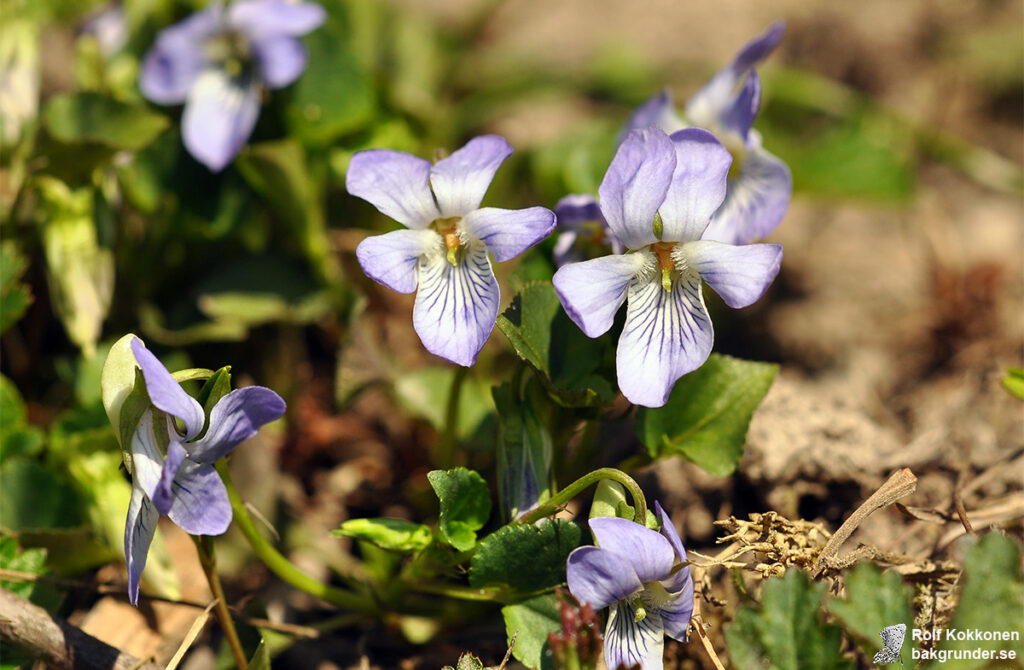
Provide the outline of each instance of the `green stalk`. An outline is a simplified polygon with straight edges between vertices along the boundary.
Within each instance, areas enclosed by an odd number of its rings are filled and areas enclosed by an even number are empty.
[[[469,371],[468,367],[458,366],[454,373],[447,401],[445,417],[445,424],[439,440],[437,458],[437,467],[444,469],[454,467],[455,463],[456,436],[459,408],[459,401],[464,383]]]
[[[643,493],[638,484],[628,475],[620,470],[613,468],[601,468],[585,475],[563,489],[541,505],[518,519],[518,523],[528,524],[555,513],[563,505],[591,485],[605,479],[616,481],[625,487],[629,492],[634,504],[635,510],[634,521],[644,526],[647,515],[647,504]]]
[[[205,536],[191,536],[197,549],[201,565],[215,599],[215,611],[237,666],[241,670],[247,670],[247,658],[243,649],[231,616],[220,579],[216,567],[215,549],[212,538]]]
[[[290,585],[340,608],[371,615],[379,615],[379,609],[376,603],[359,594],[323,583],[298,569],[266,540],[257,528],[234,486],[224,459],[216,463],[216,468],[226,486],[234,516],[234,520],[256,554],[277,576]]]

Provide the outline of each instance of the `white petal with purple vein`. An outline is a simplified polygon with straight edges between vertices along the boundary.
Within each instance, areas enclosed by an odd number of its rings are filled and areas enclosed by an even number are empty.
[[[172,486],[172,502],[168,515],[174,523],[190,534],[195,535],[219,535],[225,532],[230,525],[232,518],[232,512],[226,488],[213,466],[186,460],[182,466]]]
[[[564,265],[554,274],[553,283],[561,303],[572,320],[590,337],[599,337],[611,327],[616,313],[626,297],[629,282],[647,266],[654,267],[656,262],[653,255],[646,250],[628,254],[605,256],[600,258]]]
[[[622,599],[631,597],[640,592],[643,586],[632,567],[631,563],[624,557],[598,547],[584,546],[573,550],[568,558],[566,567],[568,588],[575,598],[582,603],[588,603],[597,611]]]
[[[346,187],[349,193],[370,202],[382,213],[411,229],[423,229],[440,216],[430,189],[430,161],[402,152],[384,149],[374,149],[355,153],[351,160],[346,175]]]
[[[517,256],[547,237],[555,227],[556,219],[552,211],[542,207],[532,207],[527,209],[513,210],[494,208],[485,208],[472,211],[463,218],[461,224],[471,237],[483,241],[498,262],[504,262]]]
[[[787,211],[792,192],[792,177],[788,166],[780,159],[760,147],[759,135],[751,129],[752,147],[739,162],[739,175],[728,181],[726,197],[720,208],[716,211],[710,223],[702,238],[731,244],[744,244],[764,238],[778,226]]]
[[[601,210],[615,236],[630,249],[639,249],[656,241],[653,228],[654,217],[662,203],[670,185],[675,164],[675,149],[667,134],[656,128],[631,131],[617,150],[599,188]]]
[[[608,668],[630,667],[638,664],[642,670],[663,670],[664,639],[664,629],[660,614],[656,611],[648,610],[646,616],[639,622],[635,621],[635,611],[631,603],[620,601],[611,608],[605,635],[605,663]]]
[[[712,216],[721,204],[726,192],[726,178],[733,158],[722,144],[708,131],[697,128],[688,128],[671,135],[676,158],[671,184],[659,209],[663,222],[662,240],[668,242],[682,242],[700,239]]]
[[[704,240],[683,244],[679,253],[685,257],[688,263],[731,308],[743,308],[757,301],[779,273],[783,252],[782,246],[777,244],[758,244],[737,246]]]
[[[443,217],[464,216],[479,207],[497,169],[513,150],[505,139],[497,135],[487,135],[474,138],[461,148],[435,164],[430,170],[430,184]]]
[[[628,562],[642,583],[646,583],[663,579],[668,576],[674,563],[674,551],[667,539],[659,533],[630,520],[614,517],[596,517],[589,520],[590,528],[599,547],[621,557]]]
[[[159,515],[141,487],[137,485],[133,486],[126,522],[124,548],[129,577],[129,590],[130,600],[133,605],[137,604],[141,576],[147,560],[149,548],[155,533]]]
[[[399,230],[366,238],[357,247],[357,258],[365,273],[375,281],[400,293],[411,293],[417,289],[417,266],[421,257],[426,254],[444,255],[444,239],[433,229],[422,230]]]

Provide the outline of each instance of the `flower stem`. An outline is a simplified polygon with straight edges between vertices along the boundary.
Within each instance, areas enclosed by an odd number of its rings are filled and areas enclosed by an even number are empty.
[[[239,670],[247,670],[247,658],[243,649],[228,607],[222,585],[217,572],[214,546],[212,538],[208,536],[191,536],[197,549],[201,565],[215,599],[215,612]]]
[[[256,554],[277,576],[290,585],[340,608],[352,610],[356,612],[374,615],[379,613],[378,605],[362,595],[323,583],[298,569],[266,540],[257,528],[234,486],[224,459],[216,463],[216,468],[226,486],[234,516],[234,520]]]
[[[439,441],[437,459],[437,465],[441,468],[449,468],[455,466],[455,449],[457,441],[456,437],[459,409],[459,402],[463,386],[469,371],[467,367],[459,366],[455,369],[447,400],[445,419],[445,424]]]
[[[641,489],[634,479],[620,470],[613,468],[600,468],[585,475],[563,489],[541,505],[518,519],[518,523],[532,523],[544,517],[555,513],[559,507],[567,502],[591,485],[605,479],[613,480],[621,484],[629,491],[635,507],[634,521],[643,525],[647,517],[647,507],[646,500]]]

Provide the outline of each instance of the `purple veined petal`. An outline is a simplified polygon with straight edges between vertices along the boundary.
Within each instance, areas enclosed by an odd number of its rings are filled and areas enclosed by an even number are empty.
[[[648,607],[646,615],[640,622],[635,621],[635,610],[631,603],[620,601],[611,608],[605,634],[604,653],[605,664],[609,668],[640,666],[641,670],[663,670],[664,628],[660,613]]]
[[[184,103],[191,89],[206,66],[205,53],[205,42],[222,29],[220,4],[214,4],[204,10],[197,12],[186,19],[160,32],[155,43],[145,55],[141,68],[139,83],[141,91],[146,98],[158,104],[169,105]]]
[[[461,224],[471,237],[482,241],[498,262],[504,262],[517,256],[544,239],[555,229],[556,217],[552,211],[542,207],[532,207],[527,209],[513,210],[494,208],[484,208],[472,211],[462,219]]]
[[[648,128],[631,132],[618,148],[599,188],[600,207],[614,235],[630,249],[638,249],[657,241],[653,229],[654,216],[663,202],[670,185],[675,164],[675,149],[669,137],[659,129]]]
[[[422,256],[429,253],[444,255],[444,242],[442,237],[432,229],[422,230],[400,230],[365,238],[358,246],[356,252],[357,258],[365,273],[375,281],[400,293],[411,293],[417,289],[417,264]]]
[[[571,194],[563,197],[556,204],[554,210],[559,228],[570,230],[578,230],[581,223],[596,222],[606,226],[597,198],[589,194]]]
[[[640,105],[628,118],[621,132],[620,141],[632,130],[656,127],[662,130],[667,134],[671,134],[686,127],[686,123],[680,118],[676,111],[673,99],[667,88]]]
[[[674,526],[671,519],[661,506],[659,501],[655,501],[655,513],[662,525],[661,534],[668,540],[674,551],[677,562],[685,562],[687,558],[686,552],[680,537]]]
[[[628,287],[633,278],[647,266],[654,267],[656,262],[649,251],[641,251],[622,255],[611,255],[586,261],[564,265],[555,273],[552,281],[560,301],[569,316],[589,338],[599,337],[611,328],[616,313],[626,298]]]
[[[155,407],[166,413],[179,419],[184,423],[186,429],[185,440],[191,439],[201,431],[205,421],[205,415],[203,409],[195,399],[189,396],[166,368],[143,344],[138,338],[134,338],[131,343],[132,351],[143,373],[149,398]]]
[[[432,166],[430,173],[430,185],[441,213],[443,217],[464,216],[478,208],[499,166],[514,150],[504,138],[497,135],[485,135],[474,138],[461,148]]]
[[[452,265],[444,255],[428,255],[421,258],[418,265],[419,286],[416,297],[413,314],[414,328],[428,351],[459,365],[472,366],[496,323],[500,296],[499,288],[493,273],[486,247],[482,241],[471,241],[460,250],[460,256],[456,265]]]
[[[306,67],[308,55],[305,47],[300,40],[289,35],[283,35],[266,39],[253,43],[253,48],[259,67],[262,82],[270,89],[280,89],[292,83],[299,77]]]
[[[322,25],[327,16],[325,10],[318,4],[311,2],[295,2],[284,0],[234,0],[227,9],[227,20],[232,27],[240,31],[254,41],[285,35],[296,36],[308,33]]]
[[[688,630],[694,607],[694,589],[688,566],[671,577],[672,584],[667,581],[662,583],[673,596],[669,601],[660,607],[660,612],[666,634],[679,641],[685,642],[688,638]]]
[[[582,603],[589,603],[596,611],[621,600],[628,598],[642,590],[643,586],[630,564],[625,558],[594,546],[575,548],[568,557],[566,568],[568,588],[575,598]]]
[[[129,579],[129,594],[132,605],[137,605],[141,576],[147,560],[149,548],[156,530],[159,514],[140,486],[133,486],[126,522],[124,547]]]
[[[346,188],[350,194],[368,201],[382,213],[411,229],[423,229],[440,216],[430,189],[430,161],[402,152],[384,149],[376,149],[358,152],[352,156],[346,176]]]
[[[792,191],[792,177],[789,169],[783,161],[760,147],[759,137],[754,130],[750,134],[755,144],[740,161],[738,177],[728,180],[726,197],[722,205],[715,213],[710,224],[702,238],[731,244],[745,244],[766,237],[778,226],[787,211]]]
[[[731,135],[736,137],[738,141],[745,143],[749,132],[759,110],[761,95],[761,88],[760,79],[756,71],[751,71],[743,85],[730,104],[725,107],[719,117],[718,129],[722,135],[722,139],[728,142],[726,138]]]
[[[724,112],[736,103],[738,84],[744,81],[751,69],[768,55],[780,43],[784,27],[783,21],[776,21],[766,32],[747,43],[740,51],[732,63],[718,72],[696,93],[686,102],[685,115],[690,122],[701,127],[719,127]]]
[[[142,415],[131,439],[130,447],[132,454],[134,484],[142,489],[150,500],[155,497],[163,476],[164,464],[164,457],[158,445],[154,430],[155,428],[165,430],[161,421],[154,421],[154,411],[148,408]]]
[[[674,550],[666,538],[657,532],[630,520],[614,517],[596,517],[589,520],[590,528],[599,547],[621,557],[629,563],[642,583],[660,580],[668,576],[675,561]]]
[[[183,446],[177,440],[172,440],[168,446],[166,458],[164,459],[159,481],[152,497],[153,504],[159,514],[166,515],[171,507],[172,486],[175,478],[187,455]]]
[[[618,343],[616,360],[619,389],[631,403],[648,407],[660,407],[665,404],[674,384],[681,376],[698,368],[705,362],[711,351],[714,337],[712,324],[704,303],[700,278],[695,273],[675,279],[669,292],[664,289],[658,275],[645,279],[636,279],[630,285],[627,296],[628,305],[625,325]]]
[[[199,76],[188,97],[182,118],[182,134],[185,147],[194,158],[208,167],[211,171],[218,172],[231,162],[249,138],[259,116],[261,87],[256,77],[233,78],[224,70],[209,68]]]
[[[759,299],[778,274],[783,254],[782,246],[777,244],[759,244],[735,246],[712,241],[702,240],[682,245],[682,252],[690,265],[730,307],[737,308],[747,307]]]
[[[688,128],[671,135],[676,156],[675,167],[671,184],[659,209],[663,224],[662,240],[669,242],[683,242],[700,239],[712,216],[722,203],[726,192],[726,181],[732,157],[722,144],[708,131],[698,128]]]
[[[189,445],[189,459],[199,463],[214,463],[231,451],[240,443],[256,434],[260,427],[278,419],[285,413],[286,405],[282,398],[272,390],[261,386],[251,386],[237,389],[228,393],[218,401],[211,411],[209,426],[203,438]]]
[[[232,518],[232,512],[226,488],[219,475],[212,465],[196,463],[186,459],[173,483],[172,502],[168,515],[174,523],[191,535],[219,535],[225,532],[230,525]]]

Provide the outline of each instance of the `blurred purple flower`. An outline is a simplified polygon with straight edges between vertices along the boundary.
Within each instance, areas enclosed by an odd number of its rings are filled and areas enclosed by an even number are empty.
[[[617,348],[617,373],[619,388],[632,403],[656,408],[664,405],[677,379],[701,366],[712,351],[714,332],[701,292],[703,279],[734,309],[749,306],[761,296],[778,273],[783,251],[779,244],[732,245],[701,238],[725,195],[727,173],[733,158],[709,132],[696,128],[683,129],[670,137],[656,127],[631,132],[617,150],[599,189],[601,209],[615,237],[633,252],[564,265],[553,276],[554,287],[569,316],[589,337],[598,337],[609,329],[622,302],[628,302],[626,320]]]
[[[611,250],[613,254],[621,254],[625,249],[612,233],[602,214],[596,197],[588,194],[572,194],[562,198],[555,206],[557,226],[560,230],[552,255],[557,266],[589,259],[595,254],[590,253],[593,249]]]
[[[298,37],[318,28],[326,18],[323,8],[314,3],[279,0],[237,0],[225,8],[219,1],[160,32],[155,44],[145,56],[140,76],[141,92],[152,102],[167,105],[186,104],[182,119],[182,136],[186,149],[198,160],[214,171],[222,170],[239,151],[250,135],[257,120],[263,88],[278,89],[293,83],[307,66],[307,52]]]
[[[593,517],[589,523],[597,545],[577,548],[569,556],[567,562],[567,579],[570,592],[582,603],[590,604],[595,610],[611,607],[606,629],[604,645],[605,663],[608,668],[640,666],[642,670],[662,670],[664,635],[685,642],[693,610],[693,583],[688,566],[678,567],[688,560],[682,542],[670,519],[657,502],[656,513],[662,525],[660,534],[630,520],[612,517]]]
[[[83,35],[92,35],[96,39],[102,54],[108,58],[122,49],[128,40],[128,27],[123,8],[118,4],[111,4],[101,8],[87,16],[79,31]]]
[[[684,120],[677,115],[670,94],[665,91],[651,98],[637,109],[626,122],[623,135],[631,130],[655,126],[669,134],[691,125],[708,129],[729,149],[735,159],[724,202],[715,213],[702,239],[741,245],[765,237],[777,227],[787,210],[792,190],[792,176],[785,163],[762,147],[761,135],[751,127],[759,110],[761,90],[760,80],[754,67],[771,53],[783,37],[784,25],[780,20],[744,46],[730,65],[719,71],[687,101]]]
[[[152,407],[145,411],[131,440],[133,484],[125,531],[125,552],[129,575],[129,591],[132,604],[137,604],[140,580],[159,517],[165,515],[190,535],[219,535],[226,531],[233,517],[226,488],[212,464],[257,432],[261,426],[281,417],[285,410],[285,402],[272,390],[257,386],[237,389],[225,395],[211,410],[208,427],[203,437],[196,439],[205,424],[205,412],[197,401],[186,393],[171,374],[136,337],[130,345],[142,372]],[[184,427],[184,435],[178,430],[175,419]]]
[[[491,252],[499,263],[513,258],[545,238],[555,228],[555,213],[539,206],[516,211],[479,206],[498,167],[513,150],[503,137],[489,134],[472,139],[466,145],[435,164],[403,152],[381,149],[357,152],[351,160],[346,179],[348,192],[373,204],[381,212],[409,228],[367,238],[357,247],[357,257],[365,273],[377,282],[401,293],[417,292],[413,315],[414,328],[428,351],[462,366],[472,366],[496,322],[500,295],[487,252]]]

